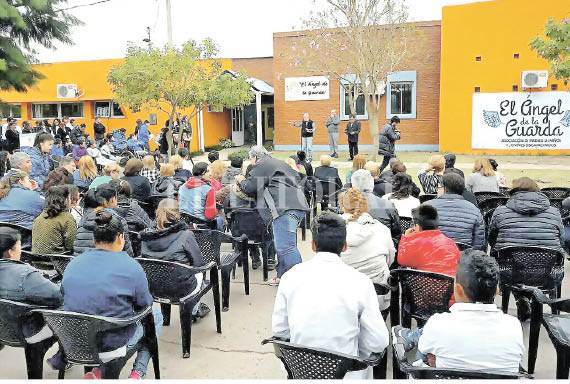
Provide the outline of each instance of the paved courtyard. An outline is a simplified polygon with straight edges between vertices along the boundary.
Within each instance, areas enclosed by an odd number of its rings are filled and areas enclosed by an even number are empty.
[[[244,294],[242,274],[239,269],[231,286],[230,312],[222,313],[222,335],[215,332],[215,317],[213,312],[192,327],[192,341],[191,358],[182,360],[179,321],[176,308],[172,311],[171,325],[164,328],[159,340],[160,346],[160,361],[162,377],[168,379],[286,379],[286,374],[273,354],[273,346],[261,346],[260,342],[271,334],[271,316],[276,289],[263,283],[261,270],[251,271],[251,287],[249,297]],[[26,379],[26,372],[24,354],[22,349],[6,347],[0,353],[0,379]],[[535,377],[541,379],[553,379],[555,375],[556,357],[554,349],[543,327],[542,329]],[[310,247],[310,233],[307,231],[307,240],[300,245],[305,261],[313,256]],[[83,367],[73,367],[65,376],[70,379],[82,379]],[[44,379],[57,379],[57,373],[49,369],[46,364],[44,368]],[[562,293],[564,297],[570,297],[570,286],[566,278]],[[529,322],[524,324],[525,345],[528,345]],[[514,300],[511,296],[509,312],[516,315]],[[206,302],[213,309],[212,296],[208,294]],[[391,378],[391,361],[388,362],[388,378]],[[123,378],[128,377],[128,368],[121,373]],[[149,366],[149,378],[152,378],[152,366]],[[47,355],[48,357],[56,351],[54,347]],[[325,313],[322,320],[326,324]],[[523,366],[527,366],[526,357]],[[269,272],[271,277],[275,272]]]

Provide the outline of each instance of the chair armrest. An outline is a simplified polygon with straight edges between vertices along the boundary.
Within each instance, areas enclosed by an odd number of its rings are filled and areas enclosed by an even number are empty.
[[[363,362],[369,366],[377,366],[381,361],[387,349],[386,348],[383,352],[377,353],[372,353],[369,358],[362,359]]]
[[[391,286],[387,284],[381,283],[375,283],[373,284],[377,295],[385,295],[390,293],[391,291]]]
[[[187,269],[191,271],[196,273],[193,274],[196,274],[208,271],[217,266],[217,264],[216,263],[212,261],[200,267],[196,267],[192,266]]]
[[[282,338],[276,336],[272,336],[268,338],[263,340],[261,343],[261,345],[265,345],[274,341],[290,342],[290,339]]]
[[[150,315],[152,315],[152,305],[139,312],[131,317],[123,319],[113,319],[108,322],[110,322],[117,325],[124,326],[134,324],[140,321],[146,317]]]

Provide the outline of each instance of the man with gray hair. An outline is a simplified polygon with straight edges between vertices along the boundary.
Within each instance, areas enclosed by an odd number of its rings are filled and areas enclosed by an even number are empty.
[[[235,179],[241,189],[246,195],[257,198],[258,207],[268,208],[272,217],[274,243],[278,260],[277,277],[273,279],[272,284],[277,285],[282,275],[295,265],[302,262],[301,256],[296,244],[297,229],[309,209],[302,185],[301,175],[290,167],[284,162],[272,157],[263,146],[255,146],[250,149],[249,155],[253,166],[247,177],[238,174]]]
[[[338,158],[338,145],[339,133],[340,117],[337,115],[336,110],[332,110],[330,115],[325,124],[327,128],[328,133],[329,145],[331,153],[330,156],[334,158]]]
[[[359,190],[364,195],[367,200],[370,215],[375,219],[379,221],[390,229],[392,238],[399,239],[402,234],[399,216],[395,207],[391,201],[379,197],[373,194],[374,184],[374,180],[369,170],[357,170],[352,174],[351,181],[352,188]]]
[[[32,163],[29,155],[23,152],[16,152],[9,157],[10,162],[11,169],[17,169],[21,170],[25,172],[29,175],[32,169]]]

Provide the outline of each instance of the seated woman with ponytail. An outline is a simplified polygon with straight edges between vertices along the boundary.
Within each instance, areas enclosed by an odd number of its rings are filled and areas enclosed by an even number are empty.
[[[19,225],[31,229],[33,220],[39,216],[43,209],[44,205],[44,198],[37,192],[33,190],[33,186],[26,172],[16,169],[11,169],[0,181],[0,221]]]
[[[126,224],[110,210],[102,208],[92,216],[94,249],[89,249],[71,261],[65,271],[62,282],[62,290],[64,294],[64,310],[74,312],[120,319],[129,318],[153,304],[146,275],[141,266],[124,251],[126,239],[124,234],[127,230]],[[108,332],[101,336],[99,348],[100,358],[104,361],[110,361],[122,357],[144,337],[144,328],[139,324]],[[151,353],[144,346],[139,349],[129,378],[140,379],[145,376]],[[158,307],[153,312],[157,336],[162,326],[162,315]],[[85,375],[85,379],[102,379],[102,373],[98,366]],[[99,194],[101,198],[107,195],[107,202],[117,198],[104,192]]]
[[[87,250],[95,247],[94,232],[97,226],[95,221],[97,214],[103,211],[107,212],[116,217],[123,224],[125,244],[124,245],[124,251],[128,253],[131,257],[134,257],[132,246],[128,234],[128,225],[125,219],[121,218],[114,210],[117,206],[118,199],[116,189],[108,184],[103,184],[96,189],[89,197],[89,201],[97,204],[96,208],[87,210],[82,219],[77,231],[77,235],[74,244],[74,254],[77,255],[82,253]]]
[[[344,212],[342,216],[346,222],[347,238],[346,236],[347,250],[341,253],[341,260],[367,276],[375,283],[386,284],[390,274],[389,267],[394,262],[395,250],[390,230],[386,226],[375,219],[368,212],[368,205],[366,197],[358,190],[351,188],[340,197],[340,204]],[[389,305],[390,294],[378,297],[381,311],[387,309]]]

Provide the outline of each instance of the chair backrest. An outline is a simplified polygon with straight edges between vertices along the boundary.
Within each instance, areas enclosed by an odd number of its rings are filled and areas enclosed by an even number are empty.
[[[449,302],[453,294],[454,288],[454,278],[446,275],[435,273],[409,269],[397,269],[390,272],[399,282],[401,287],[402,307],[409,308],[409,312],[411,316],[417,319],[427,320],[431,315],[448,311],[449,307]]]
[[[499,190],[502,195],[507,196],[508,196],[510,189],[511,188],[505,187],[499,187]]]
[[[174,262],[153,259],[137,258],[137,262],[141,265],[147,276],[149,284],[150,291],[155,300],[160,303],[177,304],[180,299],[192,293],[181,289],[187,285],[180,283],[184,281],[189,281],[194,278],[195,272],[187,265]]]
[[[99,365],[103,362],[99,359],[101,333],[124,327],[135,323],[128,320],[124,320],[92,315],[56,310],[37,310],[36,312],[42,314],[46,322],[57,337],[65,353],[67,360],[71,363],[81,365]]]
[[[133,251],[134,257],[139,257],[141,254],[141,240],[140,233],[135,231],[129,231],[129,240],[130,240]]]
[[[566,199],[560,198],[549,198],[550,204],[553,207],[557,208],[560,212],[562,218],[565,218],[570,216],[570,209],[564,208],[562,202]]]
[[[425,194],[419,196],[420,203],[422,204],[426,202],[437,198],[437,194]]]
[[[496,258],[501,270],[501,284],[522,284],[549,290],[555,288],[556,284],[556,276],[553,276],[553,268],[563,266],[564,262],[564,256],[562,252],[555,249],[527,246],[516,246],[514,247],[506,247],[496,251]]]
[[[218,231],[205,229],[195,229],[191,231],[194,233],[198,245],[202,254],[205,263],[214,262],[220,266],[220,252],[222,240],[222,233]]]
[[[403,235],[407,229],[414,227],[413,226],[413,219],[409,217],[401,216],[400,217],[400,225],[402,232]]]
[[[214,220],[210,221],[202,219],[192,215],[184,213],[181,213],[181,218],[188,224],[193,228],[194,224],[198,227],[204,229],[214,229],[216,226],[216,221]]]
[[[320,203],[324,201],[331,201],[335,200],[336,194],[340,189],[336,182],[336,180],[332,179],[326,180],[316,179],[316,183],[315,200],[316,203]]]
[[[233,209],[230,214],[231,232],[233,237],[239,237],[243,235],[247,236],[249,241],[252,241],[256,243],[260,243],[264,240],[265,228],[264,223],[260,216],[259,211],[255,209]]]
[[[489,197],[479,202],[479,207],[483,215],[490,210],[504,205],[509,201],[508,197]]]
[[[47,256],[49,257],[56,271],[57,271],[62,277],[68,265],[73,259],[73,256],[65,255],[51,255]]]
[[[273,343],[275,350],[275,354],[283,363],[288,374],[288,379],[303,380],[343,379],[347,372],[365,369],[368,365],[362,360],[358,358],[321,349],[307,347],[283,341],[273,340],[267,340],[263,343]]]
[[[551,187],[549,188],[545,188],[541,189],[541,192],[546,195],[549,199],[564,199],[568,197],[570,197],[570,188],[560,187]]]
[[[476,192],[474,194],[478,203],[482,203],[481,202],[490,198],[499,197],[505,197],[505,194],[500,192]]]
[[[461,242],[456,242],[456,244],[460,251],[465,251],[465,250],[473,248],[472,246]]]
[[[23,347],[25,344],[25,339],[22,330],[23,323],[30,315],[30,310],[41,308],[39,307],[19,302],[2,299],[0,299],[0,344],[3,344],[14,347]]]
[[[17,224],[10,223],[4,222],[0,222],[0,227],[6,227],[11,228],[16,230],[20,233],[21,239],[22,248],[31,247],[32,239],[32,230],[30,229]]]
[[[53,270],[54,268],[52,263],[49,257],[45,255],[37,254],[30,252],[26,251],[22,251],[21,257],[21,261],[33,266],[34,267],[43,271],[48,270]]]

